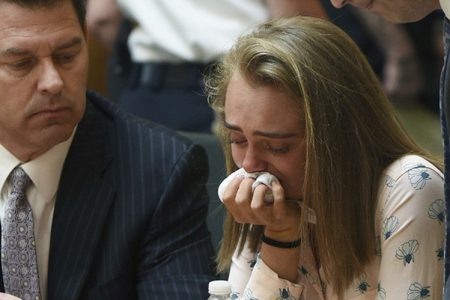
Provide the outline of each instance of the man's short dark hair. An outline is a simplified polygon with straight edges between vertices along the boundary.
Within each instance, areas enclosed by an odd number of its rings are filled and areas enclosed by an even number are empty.
[[[0,0],[0,2],[6,2],[14,4],[20,6],[24,8],[36,9],[45,8],[52,8],[63,3],[63,1],[71,1],[75,11],[81,27],[83,28],[85,27],[86,7],[86,0]]]

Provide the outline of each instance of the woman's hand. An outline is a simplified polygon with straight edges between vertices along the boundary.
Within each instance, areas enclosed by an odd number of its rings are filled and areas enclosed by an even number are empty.
[[[269,189],[266,185],[262,184],[258,185],[253,192],[252,185],[255,180],[251,178],[245,178],[239,177],[232,180],[224,191],[222,199],[224,204],[228,210],[233,216],[236,222],[241,223],[246,223],[265,226],[264,234],[268,237],[275,240],[283,242],[289,242],[298,240],[300,236],[300,215],[301,209],[298,201],[285,199],[284,188],[277,182],[272,183],[273,202],[269,202],[265,201],[265,194]],[[275,247],[263,243],[260,250],[261,258],[265,264],[281,278],[288,280],[296,283],[298,274],[297,269],[299,257],[299,247],[287,249]]]
[[[291,241],[299,238],[300,210],[299,202],[295,200],[286,200],[284,190],[280,183],[276,182],[272,182],[273,203],[265,201],[265,194],[269,191],[268,187],[262,184],[258,185],[253,192],[252,185],[255,180],[252,178],[246,178],[238,177],[233,179],[223,193],[223,202],[227,209],[238,223],[245,223],[265,226],[265,234],[271,238],[283,241]]]

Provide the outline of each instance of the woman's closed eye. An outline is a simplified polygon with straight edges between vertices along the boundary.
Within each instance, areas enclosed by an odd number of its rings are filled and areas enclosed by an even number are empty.
[[[230,138],[229,140],[230,144],[234,144],[239,145],[246,143],[248,141],[244,138],[238,139]]]
[[[261,141],[262,142],[256,144],[259,144],[261,150],[265,149],[274,154],[285,154],[289,152],[291,148],[290,146],[285,143],[281,144],[283,145],[277,145],[280,143],[265,142]],[[248,140],[244,137],[229,137],[228,141],[229,141],[230,144],[238,146],[245,146],[248,142]]]
[[[236,145],[241,145],[246,143],[247,141],[247,140],[246,136],[239,132],[231,131],[229,131],[227,141],[228,139],[228,143]]]
[[[270,151],[276,154],[285,154],[289,152],[290,148],[288,145],[284,145],[280,146],[276,145],[273,145],[269,143],[265,143],[265,148]]]

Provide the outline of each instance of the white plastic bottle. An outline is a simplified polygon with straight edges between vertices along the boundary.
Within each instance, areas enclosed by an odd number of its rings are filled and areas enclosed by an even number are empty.
[[[231,285],[228,281],[222,280],[217,280],[209,282],[208,290],[210,295],[208,299],[209,300],[231,300]]]

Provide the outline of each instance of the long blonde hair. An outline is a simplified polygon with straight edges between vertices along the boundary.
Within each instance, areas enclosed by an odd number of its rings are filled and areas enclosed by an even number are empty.
[[[327,21],[308,17],[296,17],[270,21],[261,25],[252,33],[242,36],[205,80],[208,98],[219,119],[219,136],[223,145],[229,173],[237,168],[232,159],[226,131],[222,128],[226,90],[232,74],[238,72],[250,82],[259,85],[271,85],[281,89],[293,96],[304,113],[306,128],[306,153],[305,176],[303,186],[304,202],[316,212],[317,223],[311,226],[302,221],[303,230],[324,270],[328,281],[333,285],[336,294],[342,295],[344,291],[372,259],[375,252],[375,217],[377,193],[382,172],[389,164],[405,154],[414,153],[423,156],[435,164],[440,164],[410,138],[400,124],[391,105],[366,59],[351,39],[341,30]],[[234,250],[242,251],[244,241],[248,240],[253,250],[257,249],[262,228],[248,224],[240,225],[228,214],[224,226],[224,236],[218,258],[218,270],[228,269]]]

